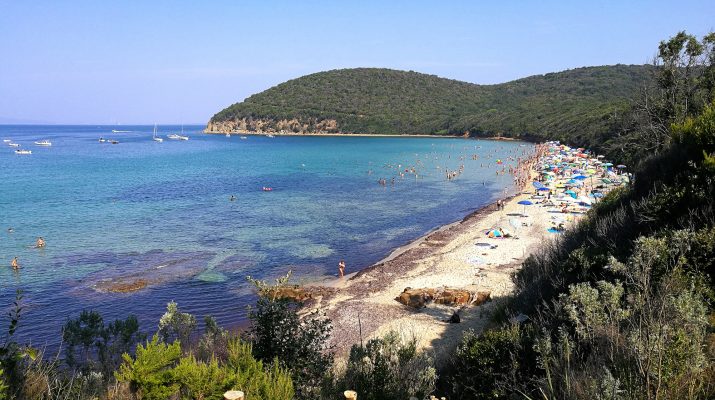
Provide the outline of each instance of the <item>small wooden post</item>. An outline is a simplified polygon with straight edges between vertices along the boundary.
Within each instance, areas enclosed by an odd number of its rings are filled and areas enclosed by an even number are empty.
[[[348,390],[344,392],[345,399],[348,400],[357,400],[357,392],[350,390]]]
[[[242,391],[232,390],[224,393],[224,399],[227,400],[244,400],[244,394]]]

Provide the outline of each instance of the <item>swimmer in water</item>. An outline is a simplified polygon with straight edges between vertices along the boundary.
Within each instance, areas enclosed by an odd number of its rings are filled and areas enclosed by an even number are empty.
[[[44,239],[42,237],[38,237],[36,243],[35,247],[38,248],[44,248],[46,244]]]
[[[231,201],[235,201],[236,197],[233,195],[231,195],[229,200]]]
[[[17,257],[14,257],[11,262],[11,266],[14,270],[18,270],[19,269],[19,265]]]

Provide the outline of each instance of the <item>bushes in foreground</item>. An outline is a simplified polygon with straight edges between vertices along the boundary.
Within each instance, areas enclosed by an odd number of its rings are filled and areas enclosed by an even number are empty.
[[[191,354],[181,356],[181,350],[178,340],[170,344],[161,342],[156,334],[145,346],[137,345],[135,358],[124,354],[124,362],[115,374],[117,381],[129,383],[131,391],[140,399],[153,400],[167,399],[176,394],[182,399],[210,399],[221,398],[226,391],[239,387],[250,399],[290,400],[295,396],[289,372],[275,364],[267,368],[253,357],[251,345],[235,337],[228,341],[226,359],[220,361],[214,357],[207,361],[201,361]]]

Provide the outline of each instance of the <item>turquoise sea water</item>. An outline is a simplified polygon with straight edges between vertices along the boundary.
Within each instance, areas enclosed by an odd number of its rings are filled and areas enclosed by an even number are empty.
[[[152,332],[168,301],[176,300],[181,308],[200,317],[213,314],[225,326],[242,324],[254,294],[245,276],[271,279],[292,270],[296,279],[310,280],[335,274],[338,261],[344,257],[349,274],[380,260],[396,248],[439,226],[451,222],[513,190],[511,175],[496,175],[496,159],[505,160],[500,169],[516,163],[508,158],[522,156],[533,148],[518,142],[477,141],[468,139],[344,137],[232,137],[203,135],[200,126],[184,127],[190,141],[167,141],[166,134],[180,131],[180,126],[159,127],[164,143],[152,142],[152,126],[0,126],[0,139],[10,139],[34,154],[17,156],[7,143],[0,143],[0,308],[8,308],[18,287],[24,289],[26,309],[19,337],[37,344],[58,345],[62,323],[85,309],[97,309],[109,320],[136,313],[145,331]],[[108,293],[107,284],[144,280],[150,286],[135,293]],[[457,170],[462,163],[465,171],[454,180],[446,180],[445,169]],[[30,248],[38,235],[46,238],[46,249]],[[9,266],[14,255],[21,261],[22,269],[15,273]],[[38,147],[32,142],[49,138],[52,147]],[[101,137],[119,140],[120,144],[98,143]],[[377,182],[382,177],[388,181],[384,187]],[[111,129],[130,131],[112,134]],[[264,193],[263,186],[274,188]]]

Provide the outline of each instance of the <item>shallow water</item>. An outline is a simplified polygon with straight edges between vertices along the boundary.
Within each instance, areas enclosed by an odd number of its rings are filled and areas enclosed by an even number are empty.
[[[11,139],[34,154],[19,156],[5,143],[0,143],[0,264],[7,266],[15,255],[23,266],[18,273],[7,267],[0,268],[0,308],[8,308],[17,288],[24,289],[26,310],[18,337],[51,347],[58,345],[62,323],[83,309],[97,309],[109,320],[136,313],[145,331],[153,331],[168,301],[176,300],[181,308],[200,317],[211,314],[226,326],[241,324],[254,295],[245,276],[271,279],[292,270],[298,279],[313,279],[335,274],[338,261],[345,258],[348,274],[380,260],[396,248],[439,226],[453,221],[513,190],[511,175],[496,175],[495,159],[504,159],[503,167],[516,164],[506,158],[532,151],[532,146],[517,142],[478,141],[465,139],[348,137],[232,137],[203,135],[200,126],[184,127],[190,141],[151,141],[151,126],[123,126],[119,129],[132,132],[110,133],[114,127],[78,126],[0,126],[0,139]],[[106,292],[114,284],[142,280],[149,286],[133,293]],[[445,168],[456,170],[464,163],[464,172],[451,182],[445,178]],[[47,249],[30,248],[38,235],[47,240]],[[34,140],[50,139],[53,146],[45,148],[33,145]],[[118,140],[120,144],[98,143],[99,136]],[[162,136],[181,127],[159,127]],[[416,172],[400,177],[397,173],[413,166]],[[387,178],[386,188],[377,183],[379,178]],[[274,188],[270,193],[261,190],[265,185]]]

